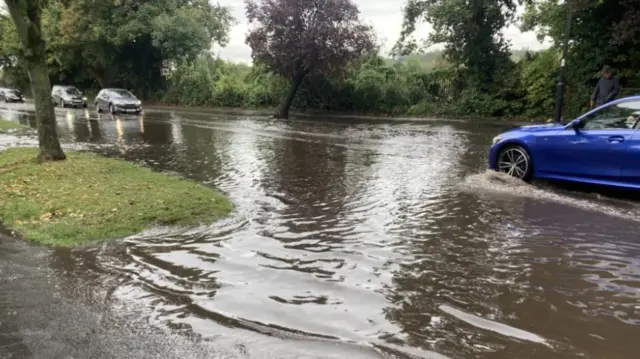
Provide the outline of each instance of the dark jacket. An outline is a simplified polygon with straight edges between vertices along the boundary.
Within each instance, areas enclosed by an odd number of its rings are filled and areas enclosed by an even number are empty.
[[[614,76],[610,77],[611,78],[601,77],[596,86],[592,96],[592,100],[596,102],[597,105],[605,104],[615,99],[615,97],[619,94],[620,90],[620,83],[618,78]]]

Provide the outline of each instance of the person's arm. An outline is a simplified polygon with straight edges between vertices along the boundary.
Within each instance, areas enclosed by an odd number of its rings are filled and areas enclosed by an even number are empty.
[[[620,90],[620,82],[618,78],[616,77],[614,77],[614,86],[611,92],[607,98],[607,102],[613,100],[619,94]]]

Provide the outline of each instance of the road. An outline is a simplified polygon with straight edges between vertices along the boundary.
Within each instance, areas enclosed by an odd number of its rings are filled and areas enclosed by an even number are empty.
[[[232,217],[209,226],[182,230],[153,229],[136,236],[88,248],[48,250],[4,237],[0,242],[0,357],[21,358],[347,358],[585,358],[632,358],[638,353],[640,270],[640,242],[636,239],[640,211],[637,203],[543,185],[529,186],[485,171],[488,142],[507,125],[495,122],[296,118],[282,122],[262,115],[151,108],[141,116],[98,115],[90,110],[58,109],[58,129],[66,149],[86,149],[184,176],[225,191],[239,208]],[[31,105],[1,105],[0,117],[34,125]],[[0,147],[12,145],[15,139],[3,136]]]

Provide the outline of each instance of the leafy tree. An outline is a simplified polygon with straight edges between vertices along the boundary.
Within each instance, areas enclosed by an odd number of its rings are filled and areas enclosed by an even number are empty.
[[[223,45],[227,40],[228,30],[233,20],[227,8],[211,4],[206,0],[147,0],[125,1],[70,0],[61,10],[60,21],[57,31],[52,34],[59,54],[64,54],[64,61],[60,61],[61,72],[69,74],[76,73],[75,69],[82,69],[102,87],[115,85],[134,88],[144,96],[162,86],[161,70],[163,61],[194,60],[200,53],[208,51],[213,41]]]
[[[119,0],[115,1],[93,0],[51,0],[43,11],[42,19],[43,33],[48,45],[48,63],[52,79],[65,83],[73,83],[82,87],[91,87],[95,82],[99,87],[114,86],[132,88],[142,97],[149,97],[165,85],[161,72],[163,61],[167,60],[173,63],[195,60],[199,54],[209,51],[212,43],[225,44],[228,39],[228,31],[233,21],[228,8],[212,4],[205,0]]]
[[[360,57],[374,49],[374,35],[371,27],[363,24],[360,20],[358,7],[350,0],[245,0],[247,17],[250,23],[256,25],[247,36],[246,42],[251,48],[254,61],[265,64],[270,70],[285,77],[290,80],[289,89],[283,98],[275,115],[279,118],[288,118],[288,113],[297,91],[306,76],[311,73],[338,75],[342,73],[346,64]]]
[[[640,31],[640,2],[633,0],[575,0],[559,3],[554,0],[533,0],[527,5],[523,18],[522,30],[526,31],[531,30],[535,31],[540,39],[550,38],[558,49],[562,44],[564,27],[568,6],[571,6],[573,20],[571,24],[569,54],[567,64],[567,81],[570,98],[567,102],[569,113],[576,114],[584,110],[599,72],[603,65],[609,65],[617,69],[625,86],[640,87],[640,64],[637,60],[640,56],[640,41],[637,35]]]
[[[479,90],[487,90],[488,85],[492,82],[495,72],[502,68],[509,60],[509,45],[500,31],[514,19],[517,4],[515,0],[409,0],[404,10],[404,20],[400,38],[395,48],[395,52],[401,54],[408,54],[418,49],[417,43],[409,37],[415,32],[418,23],[425,21],[431,24],[434,30],[426,40],[425,45],[440,44],[445,44],[444,56],[454,65],[467,67],[469,74],[469,81],[471,86]]]
[[[42,14],[44,4],[42,0],[5,0],[8,9],[15,26],[22,48],[22,58],[24,59],[29,76],[36,109],[36,117],[40,151],[37,158],[41,161],[65,160],[66,156],[60,145],[56,129],[56,119],[51,96],[51,86],[46,61],[46,46],[42,30]]]

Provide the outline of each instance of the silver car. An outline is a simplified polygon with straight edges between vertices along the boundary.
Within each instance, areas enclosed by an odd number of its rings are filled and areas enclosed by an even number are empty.
[[[59,85],[54,85],[52,89],[52,95],[54,106],[67,107],[88,107],[87,98],[77,88],[73,86]]]
[[[106,110],[112,114],[123,113],[131,113],[140,114],[142,111],[142,106],[141,101],[128,90],[115,88],[107,88],[100,91],[96,97],[95,101],[96,111],[99,112]]]

